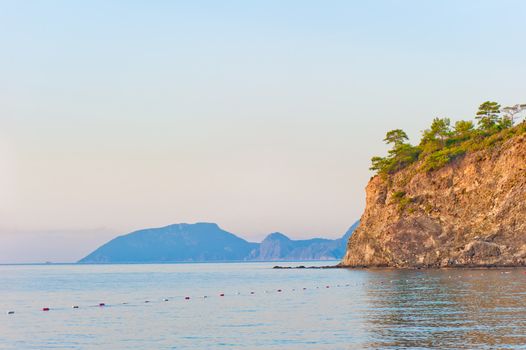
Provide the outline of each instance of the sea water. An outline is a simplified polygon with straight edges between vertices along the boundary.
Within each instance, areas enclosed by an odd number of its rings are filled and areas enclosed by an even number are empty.
[[[350,269],[271,269],[275,263],[209,263],[201,264],[59,265],[0,265],[0,349],[330,349],[385,349],[418,348],[468,349],[526,348],[526,274],[524,269],[460,269],[438,270]],[[295,266],[301,263],[288,263],[283,265]]]

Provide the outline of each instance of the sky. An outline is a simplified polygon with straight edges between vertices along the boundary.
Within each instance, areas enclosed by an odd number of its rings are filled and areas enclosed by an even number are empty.
[[[371,175],[369,158],[387,152],[382,140],[387,130],[403,128],[415,143],[434,117],[471,119],[480,103],[492,99],[506,105],[526,102],[525,1],[336,1],[277,0],[245,1],[1,1],[0,6],[0,263],[53,262],[74,262],[112,237],[138,229],[185,222],[216,222],[224,229],[252,241],[260,241],[267,234],[278,230],[293,238],[338,237],[361,215],[365,204],[365,187]]]

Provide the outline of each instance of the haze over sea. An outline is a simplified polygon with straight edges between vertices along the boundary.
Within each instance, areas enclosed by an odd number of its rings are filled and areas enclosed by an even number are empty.
[[[350,269],[272,269],[273,263],[205,263],[199,264],[57,265],[0,265],[0,307],[3,311],[0,330],[0,349],[36,349],[53,348],[76,349],[194,349],[216,348],[237,349],[307,349],[414,348],[469,349],[522,348],[526,342],[526,295],[523,288],[526,278],[522,269],[403,270],[385,269],[354,270]],[[283,265],[293,266],[299,263],[288,263]]]
[[[423,0],[329,1],[283,0],[31,1],[3,0],[0,4],[0,349],[244,349],[526,349],[526,269],[272,269],[273,265],[336,265],[339,261],[140,264],[136,262],[284,260],[336,259],[349,266],[417,266],[526,264],[526,176],[526,121],[526,88],[526,0]],[[193,232],[181,223],[221,223],[221,227]],[[343,233],[358,218],[362,223],[349,242]],[[100,264],[96,262],[131,262],[127,264]]]

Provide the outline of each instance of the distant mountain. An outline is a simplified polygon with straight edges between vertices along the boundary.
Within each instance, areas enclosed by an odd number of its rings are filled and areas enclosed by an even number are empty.
[[[330,239],[316,238],[305,240],[292,240],[283,234],[278,232],[270,234],[260,243],[258,248],[251,253],[250,260],[272,261],[276,260],[334,260],[344,256],[346,249],[348,240],[354,230],[358,226],[358,221],[349,228],[343,237],[333,240]]]
[[[345,252],[348,239],[356,227],[357,222],[347,231],[343,237],[335,240],[318,238],[306,240],[292,240],[280,233],[273,233],[269,235],[260,243],[251,243],[233,234],[223,230],[215,223],[197,223],[195,224],[176,224],[163,227],[136,231],[116,238],[103,245],[90,254],[79,261],[79,263],[134,263],[157,262],[194,262],[217,261],[252,261],[307,260],[337,260],[342,258]]]
[[[163,227],[136,231],[116,238],[105,244],[78,262],[87,263],[158,262],[183,261],[226,261],[245,260],[252,250],[257,248],[258,244],[249,242],[219,228],[215,223],[198,223],[194,224],[176,224]]]

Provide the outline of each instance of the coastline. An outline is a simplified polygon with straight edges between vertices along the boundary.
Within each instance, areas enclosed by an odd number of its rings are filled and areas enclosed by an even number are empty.
[[[272,268],[275,269],[338,269],[361,270],[376,270],[374,269],[383,270],[387,269],[390,270],[454,270],[456,269],[461,270],[476,269],[485,270],[508,269],[517,269],[526,268],[526,265],[463,265],[439,267],[440,266],[425,266],[427,267],[417,266],[413,267],[409,266],[398,267],[390,266],[349,266],[337,264],[338,265],[314,266],[306,266],[302,265],[298,266],[283,266],[277,265]]]

